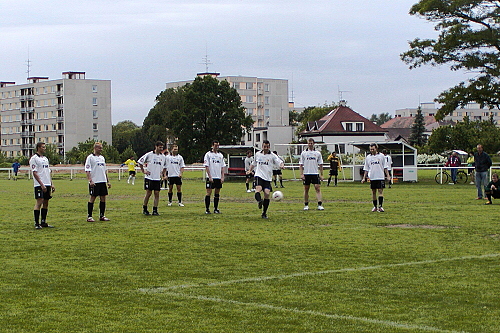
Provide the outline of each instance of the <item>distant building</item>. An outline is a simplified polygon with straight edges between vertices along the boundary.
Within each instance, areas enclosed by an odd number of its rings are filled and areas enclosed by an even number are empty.
[[[112,144],[111,101],[111,81],[105,80],[85,79],[85,72],[63,72],[61,79],[51,80],[47,77],[30,77],[27,84],[15,84],[15,82],[0,82],[0,113],[1,117],[0,148],[8,157],[29,156],[34,153],[35,144],[40,141],[56,145],[60,154],[64,154],[79,143],[91,138]]]
[[[388,131],[387,134],[390,140],[397,141],[403,140],[407,143],[411,134],[411,129],[413,125],[415,120],[415,116],[410,116],[408,117],[397,117],[393,118],[380,126]],[[426,136],[426,140],[432,133],[432,130],[441,126],[448,125],[454,125],[456,122],[449,120],[442,121],[438,122],[433,116],[424,116],[424,125],[426,130],[423,135]]]
[[[462,121],[465,116],[468,116],[471,121],[484,120],[488,120],[492,115],[498,126],[500,123],[500,111],[495,109],[489,110],[491,109],[480,108],[479,104],[475,103],[470,103],[464,109],[460,108],[455,110],[452,114],[445,117],[444,120],[450,120],[456,122]],[[420,104],[423,116],[435,116],[438,110],[435,103],[432,102],[428,103],[422,103]],[[417,108],[407,108],[405,109],[399,109],[395,111],[395,117],[414,117],[417,112]]]
[[[288,81],[285,79],[276,79],[240,76],[219,76],[219,73],[199,73],[198,76],[210,75],[221,81],[224,80],[228,82],[230,86],[236,89],[241,98],[243,107],[246,109],[246,113],[252,117],[254,123],[252,131],[243,136],[240,143],[243,145],[248,145],[260,148],[263,140],[270,140],[273,150],[278,150],[278,153],[282,154],[286,152],[286,148],[278,147],[274,148],[274,144],[280,144],[289,143],[293,140],[294,128],[289,125]],[[176,88],[193,82],[193,80],[166,83],[166,88]]]

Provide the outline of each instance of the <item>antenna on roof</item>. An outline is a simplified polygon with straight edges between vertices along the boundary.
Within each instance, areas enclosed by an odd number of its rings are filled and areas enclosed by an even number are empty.
[[[343,93],[350,92],[352,91],[340,90],[340,86],[338,86],[338,94],[339,102],[343,102],[341,101],[345,102],[345,100],[343,98]]]
[[[209,59],[208,56],[208,46],[206,46],[206,52],[205,57],[201,58],[203,59],[203,63],[200,63],[205,65],[206,71],[204,72],[208,73],[208,69],[209,65],[213,65],[212,64]]]
[[[30,72],[31,74],[31,62],[30,58],[29,45],[28,46],[28,58],[26,62],[27,68],[27,72],[26,70],[27,76],[27,78],[31,77]]]

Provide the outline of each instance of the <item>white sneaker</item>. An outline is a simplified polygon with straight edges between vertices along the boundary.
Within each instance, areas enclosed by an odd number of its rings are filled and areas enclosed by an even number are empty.
[[[371,211],[373,212],[377,212],[378,211],[377,207],[373,207]]]
[[[255,192],[255,189],[250,190],[253,192]]]
[[[380,212],[384,212],[384,211],[383,207],[379,207],[378,211]]]
[[[252,192],[252,191],[250,189],[245,192],[250,193]]]
[[[178,205],[180,207],[184,207],[185,205],[184,204],[179,202]]]
[[[322,205],[318,205],[317,210],[324,210],[324,207]]]
[[[169,202],[167,206],[172,206],[172,202]]]
[[[306,211],[310,210],[309,209],[309,206],[304,206],[303,210]]]

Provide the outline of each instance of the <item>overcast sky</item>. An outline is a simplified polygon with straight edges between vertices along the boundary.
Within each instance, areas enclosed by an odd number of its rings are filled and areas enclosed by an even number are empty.
[[[436,36],[433,24],[407,13],[416,0],[319,0],[313,1],[283,0],[135,0],[53,0],[49,2],[34,0],[0,0],[0,81],[26,82],[28,53],[31,61],[31,76],[45,76],[59,80],[63,71],[85,71],[87,78],[112,80],[112,123],[129,119],[141,125],[159,92],[165,89],[165,82],[194,79],[196,73],[205,71],[204,58],[206,54],[211,64],[208,69],[225,75],[237,75],[289,79],[289,92],[297,106],[313,106],[339,101],[339,89],[350,107],[365,116],[387,112],[394,114],[395,109],[415,107],[421,102],[430,102],[442,91],[468,78],[465,73],[452,72],[446,67],[436,68],[428,67],[411,70],[400,60],[400,54],[408,49],[408,41],[417,37],[431,38]]]

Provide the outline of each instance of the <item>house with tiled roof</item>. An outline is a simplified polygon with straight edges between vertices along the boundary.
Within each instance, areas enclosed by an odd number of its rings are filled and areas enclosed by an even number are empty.
[[[394,118],[379,126],[382,128],[387,130],[388,137],[392,140],[403,140],[407,142],[411,134],[411,128],[413,125],[416,117],[399,117],[397,116]],[[456,123],[452,120],[440,121],[439,122],[432,116],[424,116],[424,125],[426,130],[424,133],[428,138],[432,133],[433,129],[446,125],[453,125]]]
[[[298,134],[301,138],[306,139],[310,137],[314,138],[316,142],[322,142],[328,145],[328,150],[335,150],[340,153],[344,153],[348,152],[357,151],[350,143],[369,142],[380,142],[389,140],[387,134],[388,130],[382,128],[345,105],[345,101],[341,101],[340,106],[330,112],[319,120],[307,123],[307,129]]]

